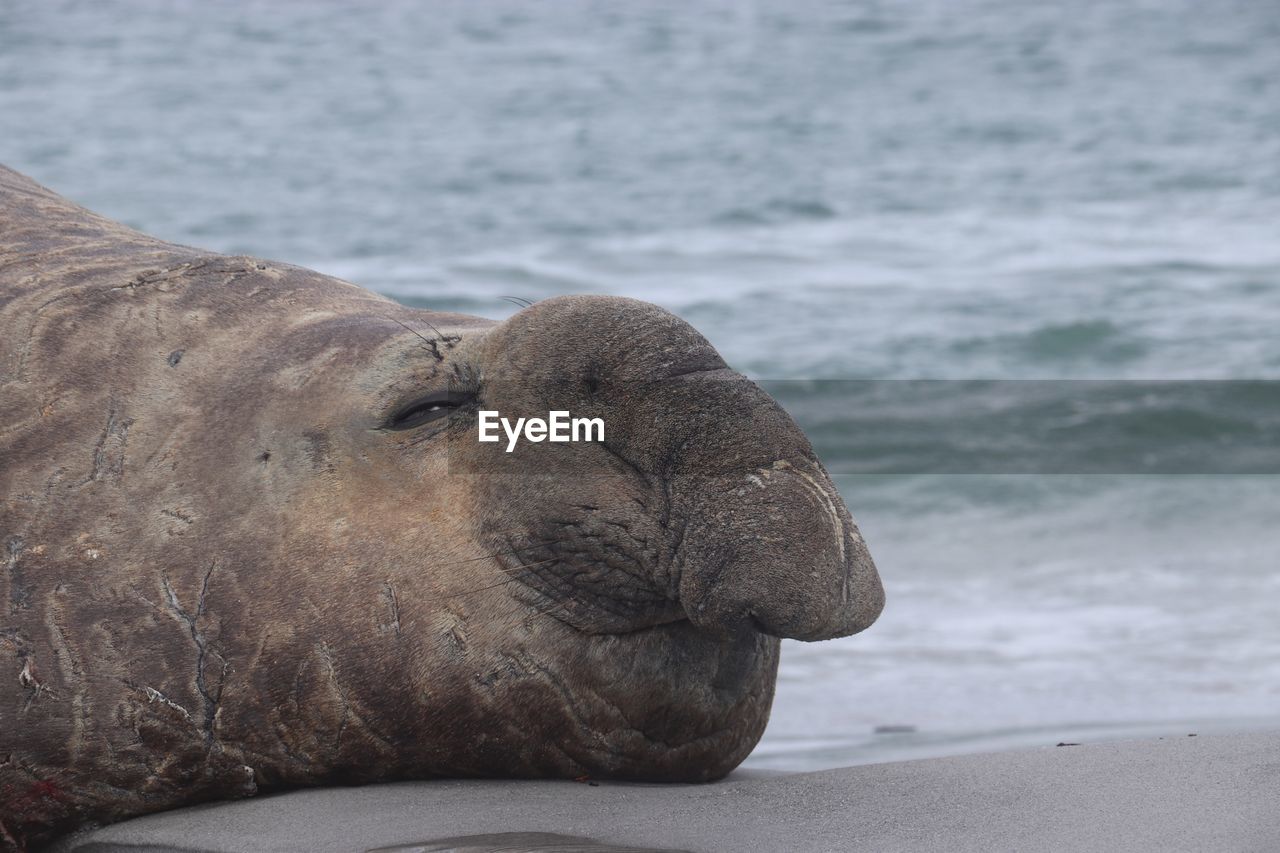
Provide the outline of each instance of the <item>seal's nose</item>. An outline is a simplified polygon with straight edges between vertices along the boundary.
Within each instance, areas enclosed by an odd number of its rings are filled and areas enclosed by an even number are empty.
[[[691,514],[680,592],[686,613],[695,625],[711,628],[747,621],[765,634],[803,640],[823,640],[857,633],[873,623],[883,608],[884,592],[866,544],[826,475],[813,462],[776,460],[769,466],[719,477],[690,498],[696,508]]]

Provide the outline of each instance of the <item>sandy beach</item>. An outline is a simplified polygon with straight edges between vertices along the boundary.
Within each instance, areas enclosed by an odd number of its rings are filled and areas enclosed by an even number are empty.
[[[1280,732],[1254,735],[1188,737],[1054,748],[871,765],[808,773],[742,772],[708,786],[657,786],[602,783],[445,781],[306,791],[150,816],[72,837],[53,850],[101,853],[163,849],[187,851],[348,851],[418,843],[452,836],[504,832],[552,832],[583,836],[610,843],[704,851],[934,851],[1051,850],[1136,851],[1271,850],[1280,845]]]

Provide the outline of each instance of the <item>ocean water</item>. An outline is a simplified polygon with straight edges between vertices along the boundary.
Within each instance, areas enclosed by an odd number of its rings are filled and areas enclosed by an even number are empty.
[[[502,298],[598,291],[654,300],[697,325],[735,366],[768,383],[809,430],[867,537],[889,591],[886,613],[866,635],[821,644],[786,643],[773,720],[750,765],[798,769],[1038,744],[1280,727],[1280,455],[1280,73],[1280,5],[1252,0],[1084,0],[1067,4],[985,0],[814,2],[185,3],[17,0],[0,5],[0,159],[85,205],[170,240],[309,265],[421,306],[501,317],[516,309]]]

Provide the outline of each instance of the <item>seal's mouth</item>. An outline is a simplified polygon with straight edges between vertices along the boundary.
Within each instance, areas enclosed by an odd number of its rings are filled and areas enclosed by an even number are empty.
[[[874,621],[883,605],[883,592],[866,546],[831,487],[825,487],[812,472],[782,460],[745,476],[721,475],[694,494],[690,512],[671,511],[670,505],[638,503],[639,510],[581,502],[559,504],[551,518],[537,521],[521,535],[503,537],[504,548],[495,556],[515,597],[531,608],[587,634],[627,634],[684,621],[720,640],[743,631],[781,638],[820,640],[857,633]]]

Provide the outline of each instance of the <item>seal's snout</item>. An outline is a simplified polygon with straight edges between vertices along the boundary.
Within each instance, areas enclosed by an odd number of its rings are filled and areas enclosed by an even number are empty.
[[[698,510],[686,535],[686,569],[681,578],[681,598],[693,624],[712,629],[745,622],[770,635],[803,640],[821,640],[858,633],[876,620],[884,604],[883,588],[865,543],[826,475],[813,463],[779,461],[747,473],[721,476],[698,499]]]
[[[728,368],[708,342],[687,323],[655,306],[633,300],[604,297],[563,297],[536,304],[497,328],[487,343],[490,359],[506,369],[487,373],[488,399],[530,409],[551,406],[600,417],[606,426],[602,446],[569,456],[571,477],[557,479],[549,488],[574,498],[544,493],[540,507],[557,500],[591,516],[559,524],[557,538],[583,541],[557,544],[558,553],[529,561],[531,584],[542,574],[557,574],[556,584],[539,583],[544,596],[575,598],[556,611],[577,627],[601,631],[631,630],[666,620],[682,610],[694,625],[713,634],[752,628],[772,636],[816,641],[856,633],[875,621],[885,597],[876,570],[856,525],[799,427],[758,385]],[[618,487],[599,486],[601,470],[619,471]],[[615,599],[608,602],[607,578],[617,586]],[[585,489],[615,490],[618,494],[580,494]],[[636,564],[643,565],[648,578],[637,578]]]

